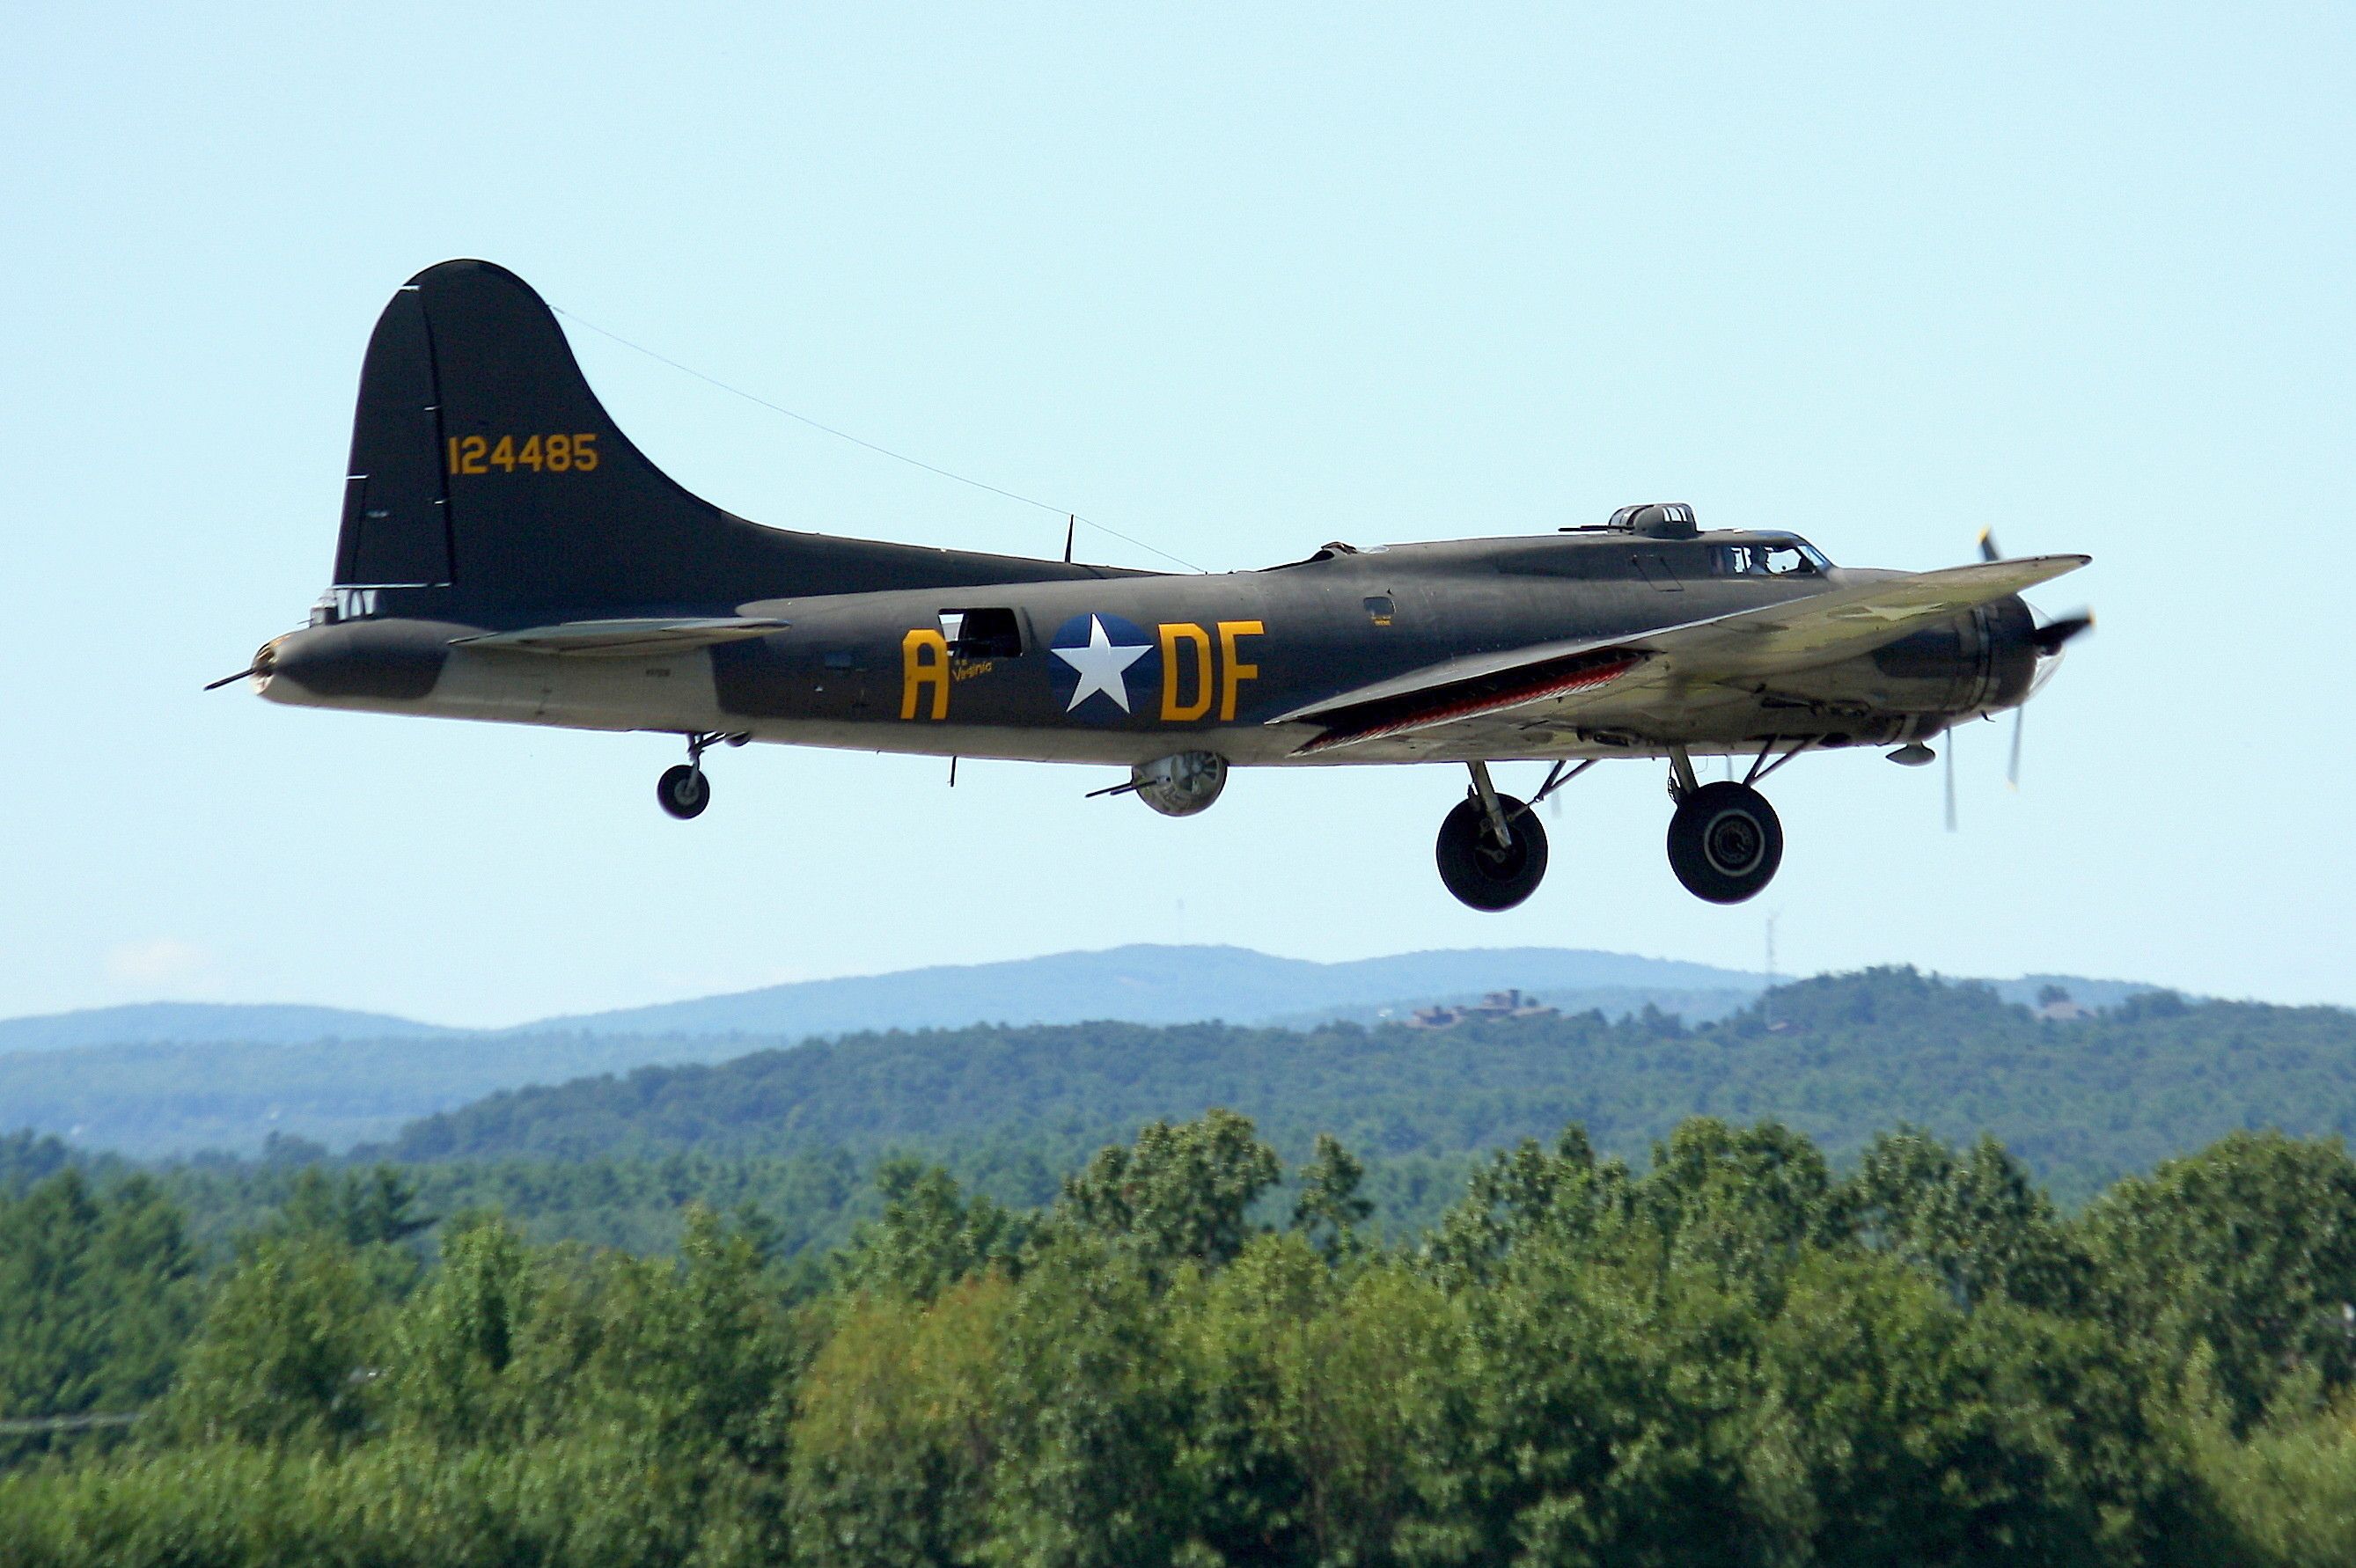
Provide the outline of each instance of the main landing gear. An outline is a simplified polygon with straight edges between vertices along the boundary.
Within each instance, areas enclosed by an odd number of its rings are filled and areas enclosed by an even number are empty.
[[[1729,781],[1702,785],[1680,801],[1668,827],[1666,845],[1672,869],[1687,891],[1707,901],[1725,905],[1743,901],[1764,889],[1778,869],[1783,845],[1779,819],[1765,797],[1751,786]]]
[[[1752,898],[1769,885],[1780,865],[1783,839],[1779,818],[1755,784],[1815,743],[1773,739],[1764,743],[1742,782],[1699,783],[1686,747],[1670,747],[1670,793],[1676,805],[1667,833],[1666,847],[1672,870],[1687,891],[1708,901],[1730,905]],[[1592,758],[1574,765],[1558,762],[1527,804],[1494,790],[1485,763],[1471,763],[1472,789],[1441,823],[1435,854],[1441,880],[1454,897],[1473,909],[1498,912],[1520,904],[1533,893],[1545,874],[1548,855],[1547,836],[1533,808],[1596,763]]]
[[[702,752],[716,741],[740,747],[750,740],[749,734],[701,732],[687,736],[689,762],[667,769],[658,780],[657,797],[664,811],[681,821],[698,816],[710,803],[712,789],[701,765]]]
[[[1667,853],[1673,871],[1688,891],[1708,901],[1730,905],[1748,900],[1765,889],[1780,866],[1783,844],[1781,824],[1772,807],[1753,784],[1805,748],[1805,741],[1794,746],[1771,764],[1766,761],[1776,746],[1772,740],[1763,749],[1743,782],[1697,783],[1688,753],[1681,747],[1672,748],[1670,793],[1677,804],[1666,834]]]
[[[1471,908],[1492,912],[1510,909],[1526,900],[1541,881],[1547,864],[1547,840],[1543,828],[1531,808],[1567,780],[1559,764],[1530,803],[1494,791],[1485,763],[1469,763],[1473,782],[1466,798],[1444,818],[1434,848],[1439,871],[1450,892]]]

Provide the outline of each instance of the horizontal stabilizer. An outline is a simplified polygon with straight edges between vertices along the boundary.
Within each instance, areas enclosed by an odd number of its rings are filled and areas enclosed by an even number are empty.
[[[673,653],[766,635],[786,629],[790,623],[782,620],[739,617],[585,620],[453,639],[452,645],[556,655],[618,656]]]

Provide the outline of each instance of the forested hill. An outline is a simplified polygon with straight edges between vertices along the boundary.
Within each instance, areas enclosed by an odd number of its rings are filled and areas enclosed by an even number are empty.
[[[1621,1016],[1652,1006],[1694,1023],[1726,1017],[1759,994],[1758,976],[1630,955],[1542,948],[1421,952],[1325,965],[1226,947],[1134,946],[828,980],[491,1031],[451,1029],[320,1008],[157,1004],[0,1022],[0,1129],[61,1135],[80,1147],[154,1159],[208,1151],[257,1153],[271,1137],[298,1137],[338,1150],[391,1136],[407,1124],[499,1091],[659,1065],[723,1061],[756,1050],[852,1031],[1069,1024],[1111,1019],[1162,1026],[1209,1019],[1254,1027],[1306,1029],[1342,1020],[1371,1026],[1426,1006],[1472,1003],[1485,992],[1514,987],[1569,1011]],[[2127,982],[2059,977],[2080,1003],[2107,1007],[2150,988]],[[1992,982],[2000,997],[2026,1001],[2058,977],[2029,976]]]
[[[584,1157],[690,1148],[733,1154],[944,1149],[1019,1142],[1064,1165],[1157,1117],[1183,1118],[1219,1105],[1249,1114],[1280,1148],[1298,1157],[1322,1130],[1376,1159],[1465,1154],[1581,1123],[1601,1149],[1639,1157],[1683,1116],[1783,1120],[1841,1156],[1892,1125],[1912,1122],[1954,1139],[1993,1132],[2067,1201],[2241,1127],[2276,1127],[2299,1135],[2346,1135],[2356,1128],[2356,1012],[2141,996],[2084,1021],[2046,1022],[1986,987],[1890,968],[1785,987],[1722,1022],[1692,1028],[1655,1013],[1612,1021],[1594,1014],[1467,1024],[1445,1031],[1340,1024],[1302,1031],[1202,1024],[1160,1028],[1112,1023],[856,1035],[708,1065],[660,1068],[509,1092],[415,1123],[376,1153],[399,1161]]]

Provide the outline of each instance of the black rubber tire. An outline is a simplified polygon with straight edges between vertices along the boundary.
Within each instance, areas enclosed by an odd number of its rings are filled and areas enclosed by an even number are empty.
[[[1501,850],[1494,844],[1485,814],[1477,799],[1469,798],[1457,805],[1442,822],[1436,844],[1436,859],[1441,880],[1454,897],[1473,909],[1494,913],[1516,906],[1529,897],[1541,881],[1547,865],[1547,842],[1543,827],[1519,799],[1501,795],[1496,799],[1511,823],[1512,845]]]
[[[658,784],[658,798],[664,810],[675,818],[691,819],[701,814],[710,803],[712,793],[708,778],[697,769],[686,764],[678,764],[665,771]]]
[[[1700,786],[1680,802],[1668,827],[1666,842],[1670,865],[1680,882],[1697,897],[1719,904],[1735,904],[1755,896],[1771,882],[1779,866],[1784,845],[1780,822],[1769,802],[1758,791],[1740,783],[1722,781]]]

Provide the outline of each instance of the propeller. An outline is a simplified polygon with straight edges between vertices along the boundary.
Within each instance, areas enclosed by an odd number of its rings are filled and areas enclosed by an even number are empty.
[[[2029,636],[2038,652],[2038,667],[2029,688],[2032,695],[2051,675],[2068,643],[2094,627],[2095,619],[2091,610],[2083,610],[2035,625]],[[2008,787],[2018,791],[2023,748],[2027,696],[2017,708],[2007,772]],[[1982,561],[1994,562],[2004,558],[1989,527],[1982,529],[1976,541]],[[1949,828],[1953,831],[1952,755],[1950,752]]]
[[[2034,624],[2028,638],[2036,650],[2036,665],[2028,691],[2017,705],[2007,769],[2008,786],[2018,790],[2022,759],[2027,700],[2051,676],[2068,644],[2094,626],[2094,617],[2089,609]],[[1949,728],[1939,750],[1944,761],[1944,812],[1945,830],[1953,834],[1958,827],[1957,797],[1954,766],[1955,729]],[[1913,767],[1929,763],[1935,753],[1918,741],[1890,753],[1890,760]],[[2005,559],[1991,528],[1983,528],[1976,541],[1981,561],[1993,563]]]
[[[2056,618],[2036,628],[2031,636],[2042,656],[2056,657],[2070,641],[2094,627],[2096,620],[2091,611],[2081,611],[2069,615]]]
[[[2039,650],[2037,673],[2032,677],[2031,694],[2049,677],[2068,642],[2094,627],[2094,618],[2091,611],[2083,611],[2035,626],[2030,639]],[[2017,709],[2007,773],[2008,788],[2019,790],[2027,704],[2026,697]]]

